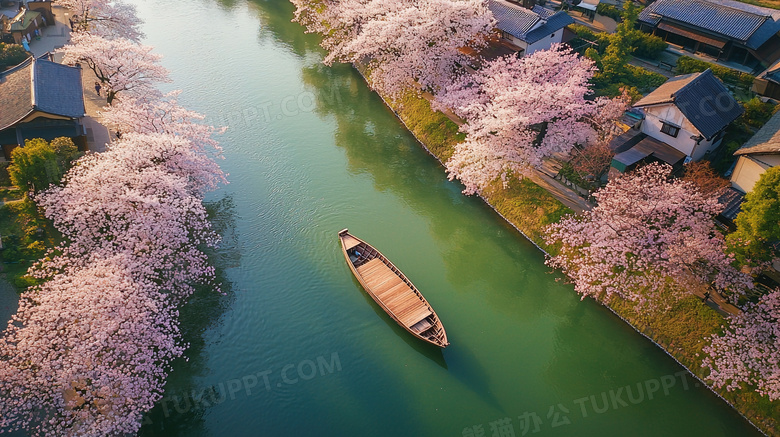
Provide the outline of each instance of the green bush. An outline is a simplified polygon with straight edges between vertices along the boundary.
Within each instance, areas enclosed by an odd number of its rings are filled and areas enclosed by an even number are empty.
[[[569,26],[569,29],[579,37],[587,40],[594,41],[597,39],[596,33],[586,26],[578,24],[573,24]]]
[[[586,26],[577,24],[574,24],[568,27],[578,36],[567,44],[577,49],[577,51],[584,55],[584,49],[593,49],[602,55],[609,44],[608,34],[604,32],[594,32]],[[589,44],[587,43],[595,43],[595,45]]]
[[[626,66],[628,74],[624,81],[626,83],[636,87],[643,92],[648,92],[662,85],[667,79],[666,77],[661,74],[648,70],[644,68],[632,65],[628,65]]]
[[[635,50],[634,54],[641,57],[652,59],[658,59],[659,56],[669,45],[661,38],[657,36],[648,34],[640,31],[636,31]]]
[[[0,72],[8,68],[19,64],[30,56],[26,50],[21,45],[15,44],[0,43]]]
[[[749,88],[753,83],[755,76],[729,68],[699,60],[687,56],[683,56],[677,59],[677,74],[686,74],[705,71],[708,68],[712,70],[713,74],[725,83],[740,86],[744,88]]]
[[[748,125],[755,128],[759,128],[765,124],[773,115],[775,108],[774,104],[767,102],[762,102],[758,97],[754,97],[750,100],[742,103],[746,112],[743,115],[744,122]]]
[[[12,162],[8,169],[11,181],[15,185],[24,191],[40,191],[47,188],[52,184],[60,182],[64,174],[70,167],[70,162],[78,156],[78,150],[71,140],[67,138],[58,138],[49,143],[41,139],[25,140],[25,147],[18,147],[12,151]]]
[[[599,3],[597,7],[596,12],[601,15],[611,18],[618,22],[622,20],[622,9],[618,9],[618,8],[612,5],[604,3]]]

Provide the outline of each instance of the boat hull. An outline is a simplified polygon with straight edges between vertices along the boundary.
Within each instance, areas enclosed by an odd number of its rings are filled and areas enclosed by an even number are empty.
[[[364,241],[350,234],[346,228],[338,233],[343,255],[351,271],[366,292],[392,319],[408,332],[419,339],[443,348],[449,345],[444,328],[434,310],[410,280],[378,250]]]

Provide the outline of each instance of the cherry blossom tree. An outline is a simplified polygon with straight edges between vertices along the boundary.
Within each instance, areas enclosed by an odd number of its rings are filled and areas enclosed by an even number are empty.
[[[211,230],[200,197],[204,190],[215,186],[223,177],[220,171],[209,163],[209,157],[199,151],[186,139],[166,134],[130,134],[113,144],[107,152],[85,156],[67,175],[64,187],[54,187],[34,199],[69,243],[58,250],[64,255],[43,260],[33,275],[45,279],[87,264],[95,258],[105,258],[117,253],[125,253],[142,256],[147,267],[138,271],[160,283],[173,294],[185,297],[191,292],[190,283],[199,278],[213,279],[213,270],[198,245],[215,245],[218,239]]]
[[[70,435],[93,436],[134,434],[140,426],[142,415],[161,398],[163,385],[173,359],[183,354],[184,346],[180,339],[175,307],[167,303],[167,299],[152,280],[133,280],[136,268],[145,269],[144,265],[131,257],[117,255],[107,259],[97,260],[82,268],[60,275],[22,295],[19,309],[0,340],[0,378],[0,427],[7,429],[27,429],[38,435]]]
[[[689,182],[676,179],[670,181],[671,166],[652,163],[614,179],[604,188],[594,193],[599,205],[579,216],[569,216],[547,228],[546,243],[560,246],[558,254],[548,259],[548,265],[561,269],[571,278],[582,298],[589,297],[606,302],[616,296],[638,303],[639,310],[669,306],[673,300],[688,294],[694,285],[712,283],[717,290],[737,293],[753,286],[750,276],[740,272],[732,266],[733,258],[724,253],[725,244],[722,235],[716,231],[712,219],[721,209],[716,199],[702,194]]]
[[[305,1],[297,0],[296,20],[307,26],[310,32],[323,33],[323,46],[329,52],[324,61],[328,66],[334,62],[365,63],[370,72],[369,82],[373,87],[388,95],[397,96],[403,91],[420,87],[434,92],[449,84],[458,64],[466,62],[466,56],[459,49],[466,47],[481,47],[494,25],[494,20],[485,0],[410,0],[395,2],[383,0],[356,0],[328,1],[323,5],[308,5]]]
[[[755,387],[757,392],[773,401],[780,400],[780,290],[776,289],[761,297],[757,304],[747,304],[743,312],[730,318],[723,336],[713,335],[711,344],[703,349],[709,356],[705,358],[703,365],[711,370],[709,378],[716,387],[725,387],[730,391],[741,388],[742,383]]]
[[[204,174],[213,176],[203,188],[209,190],[215,188],[217,184],[227,182],[214,159],[221,159],[221,147],[213,136],[218,133],[223,133],[225,129],[216,129],[212,126],[201,123],[205,116],[187,109],[178,104],[178,97],[181,91],[173,91],[163,95],[150,93],[137,97],[124,97],[103,111],[103,121],[118,132],[133,132],[143,134],[168,134],[187,139],[197,153],[199,160],[198,168],[205,170]]]
[[[35,197],[66,241],[31,269],[31,274],[45,282],[24,294],[20,309],[0,340],[0,427],[29,429],[40,435],[98,435],[134,433],[140,426],[140,418],[160,397],[171,359],[182,355],[185,345],[180,344],[176,308],[192,293],[195,282],[214,285],[214,271],[200,247],[217,244],[219,238],[211,229],[200,193],[223,174],[204,162],[204,152],[187,139],[164,133],[145,134],[129,133],[103,153],[86,155],[67,174],[64,186],[52,188]]]
[[[142,21],[137,17],[135,6],[119,0],[58,0],[56,2],[72,12],[73,30],[79,33],[87,33],[111,39],[120,38],[128,39],[138,43],[144,34],[138,29]]]
[[[465,185],[464,193],[473,194],[483,189],[499,176],[506,186],[509,176],[522,176],[531,168],[540,166],[544,158],[559,153],[568,153],[575,144],[583,145],[595,141],[604,140],[614,119],[621,114],[625,106],[625,98],[589,100],[585,98],[591,93],[588,82],[595,70],[592,62],[562,45],[554,45],[550,50],[538,51],[520,59],[513,56],[503,57],[488,63],[476,73],[461,76],[438,98],[438,108],[449,108],[468,122],[460,129],[467,134],[466,141],[457,145],[453,155],[446,164],[450,179],[459,178]]]
[[[75,33],[71,39],[71,43],[58,51],[64,54],[63,63],[84,63],[94,72],[99,81],[106,86],[107,103],[111,104],[119,92],[132,96],[139,96],[149,93],[157,93],[155,86],[161,82],[169,82],[168,71],[158,63],[162,55],[151,53],[152,47],[139,45],[130,40],[122,38],[110,39],[101,36],[85,33]]]

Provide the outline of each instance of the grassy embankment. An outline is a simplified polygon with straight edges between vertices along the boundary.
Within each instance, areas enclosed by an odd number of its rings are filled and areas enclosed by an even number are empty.
[[[638,316],[628,301],[612,301],[608,306],[613,312],[663,348],[670,355],[700,378],[704,378],[707,372],[701,365],[704,354],[702,350],[711,334],[719,332],[725,319],[698,298],[692,296],[679,302],[669,311],[646,317]],[[508,189],[502,189],[498,183],[484,194],[484,200],[514,226],[548,253],[555,253],[556,248],[546,245],[543,240],[543,228],[572,211],[562,204],[545,190],[527,179],[521,181],[513,181]],[[457,125],[441,113],[432,110],[428,101],[410,94],[398,101],[389,103],[407,127],[439,161],[444,162],[451,156],[455,145],[463,139],[463,134],[459,133]],[[748,388],[736,392],[716,391],[740,412],[769,435],[780,435],[780,402],[771,402]]]

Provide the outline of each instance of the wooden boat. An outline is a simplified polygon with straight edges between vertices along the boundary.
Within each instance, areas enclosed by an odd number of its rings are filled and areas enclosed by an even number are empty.
[[[366,291],[380,307],[401,326],[416,337],[427,342],[443,348],[449,345],[444,327],[433,309],[419,291],[405,275],[382,254],[368,243],[350,234],[346,228],[338,233],[343,253],[352,272]]]

